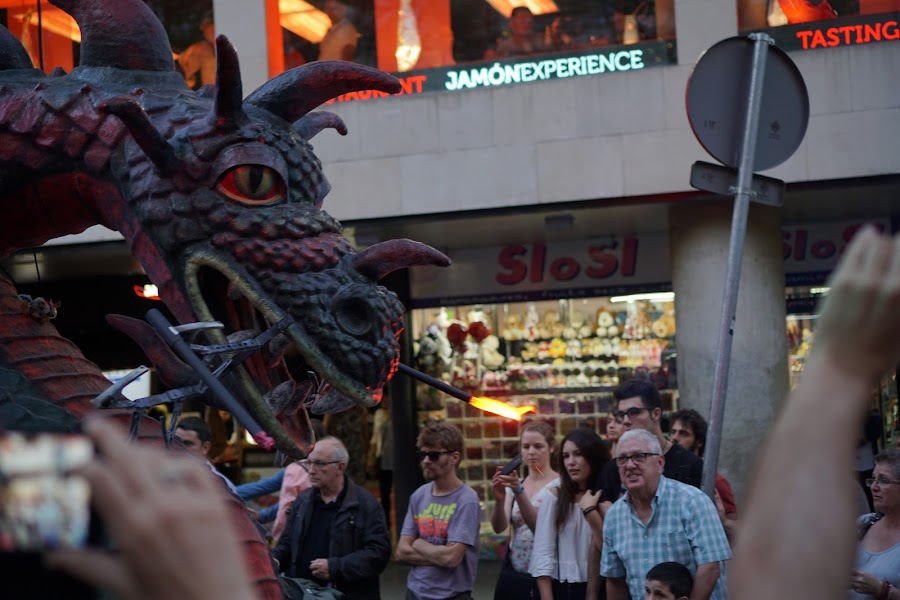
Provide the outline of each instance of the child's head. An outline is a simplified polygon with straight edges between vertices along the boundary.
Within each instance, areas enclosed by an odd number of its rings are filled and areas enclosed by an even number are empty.
[[[684,565],[674,562],[665,562],[655,566],[647,573],[645,585],[645,600],[687,600],[691,593],[693,585],[693,578],[690,572]]]

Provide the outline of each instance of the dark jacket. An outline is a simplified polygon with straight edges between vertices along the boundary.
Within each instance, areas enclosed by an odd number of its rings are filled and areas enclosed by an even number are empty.
[[[386,568],[391,556],[391,544],[383,510],[379,502],[367,491],[345,477],[346,494],[335,517],[330,536],[328,563],[330,577],[336,588],[346,594],[348,600],[380,600],[379,574]],[[296,577],[296,563],[300,555],[312,513],[314,489],[310,488],[302,492],[295,500],[285,530],[272,554],[279,562],[281,571],[289,577]]]

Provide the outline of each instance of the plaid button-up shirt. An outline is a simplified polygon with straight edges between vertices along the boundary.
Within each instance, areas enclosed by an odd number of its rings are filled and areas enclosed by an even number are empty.
[[[640,519],[630,501],[627,493],[614,503],[607,513],[603,529],[604,535],[600,574],[607,577],[625,577],[633,600],[643,598],[646,573],[658,563],[671,561],[683,564],[695,575],[698,565],[731,559],[730,547],[713,502],[697,488],[660,476],[657,492],[651,503],[652,513],[646,525]],[[721,573],[710,600],[724,600],[727,586],[724,565],[720,565]]]

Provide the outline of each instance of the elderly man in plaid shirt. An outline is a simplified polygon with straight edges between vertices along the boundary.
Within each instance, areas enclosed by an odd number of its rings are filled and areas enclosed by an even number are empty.
[[[670,561],[681,563],[690,569],[696,579],[690,600],[725,600],[726,582],[723,561],[731,558],[730,547],[713,502],[698,489],[662,476],[664,460],[658,438],[648,431],[635,429],[624,433],[618,442],[615,458],[626,493],[608,509],[603,527],[601,574],[607,578],[607,600],[643,599],[646,573],[657,564]]]

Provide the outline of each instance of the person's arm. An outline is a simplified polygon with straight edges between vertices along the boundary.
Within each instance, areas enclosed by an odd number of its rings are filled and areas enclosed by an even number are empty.
[[[870,228],[865,229],[850,244],[831,279],[830,292],[817,325],[816,337],[799,385],[789,399],[758,462],[746,504],[732,572],[731,599],[736,600],[755,600],[759,598],[791,598],[795,600],[839,600],[846,596],[855,545],[852,489],[846,474],[853,470],[853,452],[869,398],[870,385],[900,359],[900,241],[879,236]]]
[[[624,577],[607,577],[606,584],[607,600],[631,600],[626,580]]]
[[[690,597],[690,600],[709,600],[715,587],[720,575],[720,567],[718,562],[712,562],[698,565],[696,573],[694,577],[694,583]]]
[[[551,577],[547,576],[541,576],[536,578],[536,580],[540,596],[540,600],[553,600],[552,581]]]
[[[285,528],[280,536],[276,545],[272,552],[272,556],[278,564],[280,572],[285,572],[291,557],[291,537],[290,532],[294,531],[297,526],[298,511],[296,506],[293,506],[288,517]]]
[[[500,473],[502,467],[498,466],[492,479],[492,483],[491,487],[495,500],[493,509],[491,515],[491,522],[494,532],[499,534],[505,531],[509,526],[509,510],[506,505],[508,500],[505,486]]]
[[[587,490],[579,502],[579,506],[589,525],[592,533],[592,540],[588,552],[588,569],[587,598],[597,598],[599,593],[600,579],[599,575],[601,554],[603,543],[603,520],[599,506],[599,501],[602,491],[593,492]]]
[[[271,522],[275,520],[279,507],[279,503],[274,504],[265,508],[259,512],[256,518],[258,522],[263,524]]]
[[[276,474],[270,477],[262,479],[258,481],[239,485],[235,487],[235,493],[243,500],[249,500],[260,496],[277,492],[280,490],[284,477],[284,471],[283,469]]]
[[[454,568],[459,565],[465,555],[467,548],[466,544],[459,542],[449,542],[445,545],[438,545],[432,544],[420,538],[416,538],[411,544],[411,548],[421,556],[426,562],[425,564],[449,568]]]
[[[431,563],[415,549],[413,548],[413,544],[418,538],[414,536],[401,535],[399,539],[395,556],[398,561],[407,563],[413,565],[430,565]]]
[[[383,511],[375,498],[370,495],[360,504],[366,515],[365,527],[361,545],[354,551],[339,557],[329,557],[328,562],[329,574],[332,580],[355,582],[366,578],[377,577],[385,568],[390,560],[391,552],[391,545],[390,536]],[[357,490],[360,495],[369,493],[363,490]]]

